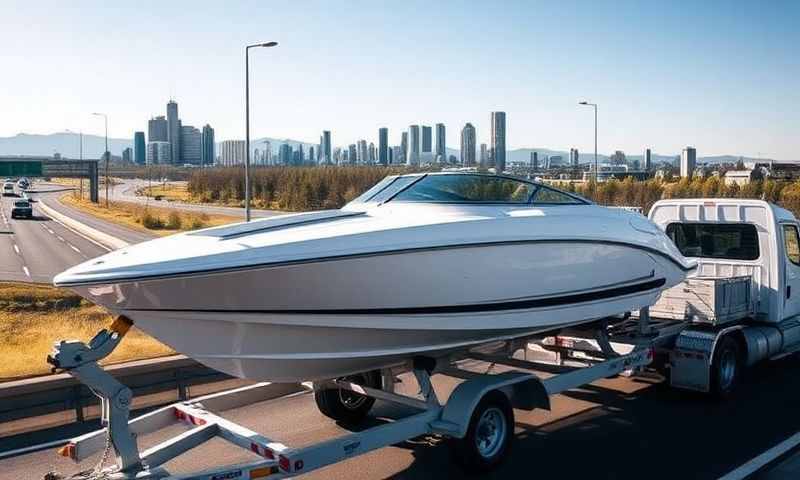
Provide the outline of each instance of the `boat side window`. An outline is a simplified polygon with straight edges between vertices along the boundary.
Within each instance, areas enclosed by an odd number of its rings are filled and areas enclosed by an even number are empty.
[[[549,188],[542,186],[540,186],[534,196],[533,203],[538,204],[582,204],[585,203],[565,193]]]
[[[784,224],[783,227],[784,239],[784,243],[787,257],[793,264],[800,265],[800,235],[798,235],[798,228],[794,225]]]
[[[682,255],[689,257],[731,259],[736,260],[754,260],[759,258],[760,254],[758,235],[755,225],[739,223],[672,223],[667,226],[666,233],[676,245]]]

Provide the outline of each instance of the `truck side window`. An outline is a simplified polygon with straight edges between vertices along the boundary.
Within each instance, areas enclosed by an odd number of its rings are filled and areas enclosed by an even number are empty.
[[[800,265],[800,236],[798,233],[797,227],[793,225],[783,225],[784,241],[786,253],[789,260],[796,265]]]

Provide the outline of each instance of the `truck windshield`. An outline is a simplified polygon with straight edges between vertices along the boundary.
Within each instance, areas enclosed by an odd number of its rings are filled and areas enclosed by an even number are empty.
[[[757,229],[753,224],[699,223],[672,223],[667,226],[666,232],[683,255],[687,257],[716,258],[738,260],[754,260],[760,257]]]

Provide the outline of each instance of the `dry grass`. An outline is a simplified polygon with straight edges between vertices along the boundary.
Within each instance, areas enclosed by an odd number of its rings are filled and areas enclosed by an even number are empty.
[[[128,227],[161,235],[167,235],[179,232],[227,224],[242,221],[237,217],[222,215],[211,215],[203,213],[168,208],[147,206],[138,203],[111,201],[107,210],[104,203],[95,204],[68,194],[60,198],[64,203],[106,220]]]
[[[145,187],[136,192],[141,195],[171,201],[178,201],[188,203],[196,203],[198,199],[194,199],[188,191],[186,183],[179,183],[175,184],[158,184],[151,187]]]
[[[70,292],[44,285],[17,283],[0,283],[0,359],[0,381],[46,374],[50,372],[50,367],[44,360],[57,340],[72,339],[87,341],[99,330],[110,325],[112,318],[103,308],[89,304]],[[104,364],[162,356],[174,353],[170,348],[134,328],[111,356],[104,360]]]

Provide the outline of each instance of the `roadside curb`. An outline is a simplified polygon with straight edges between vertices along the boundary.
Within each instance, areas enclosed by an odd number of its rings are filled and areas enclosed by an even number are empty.
[[[113,250],[121,249],[130,245],[130,244],[120,239],[107,234],[56,211],[50,207],[46,205],[44,201],[38,200],[38,204],[43,211],[52,218],[93,241]]]

